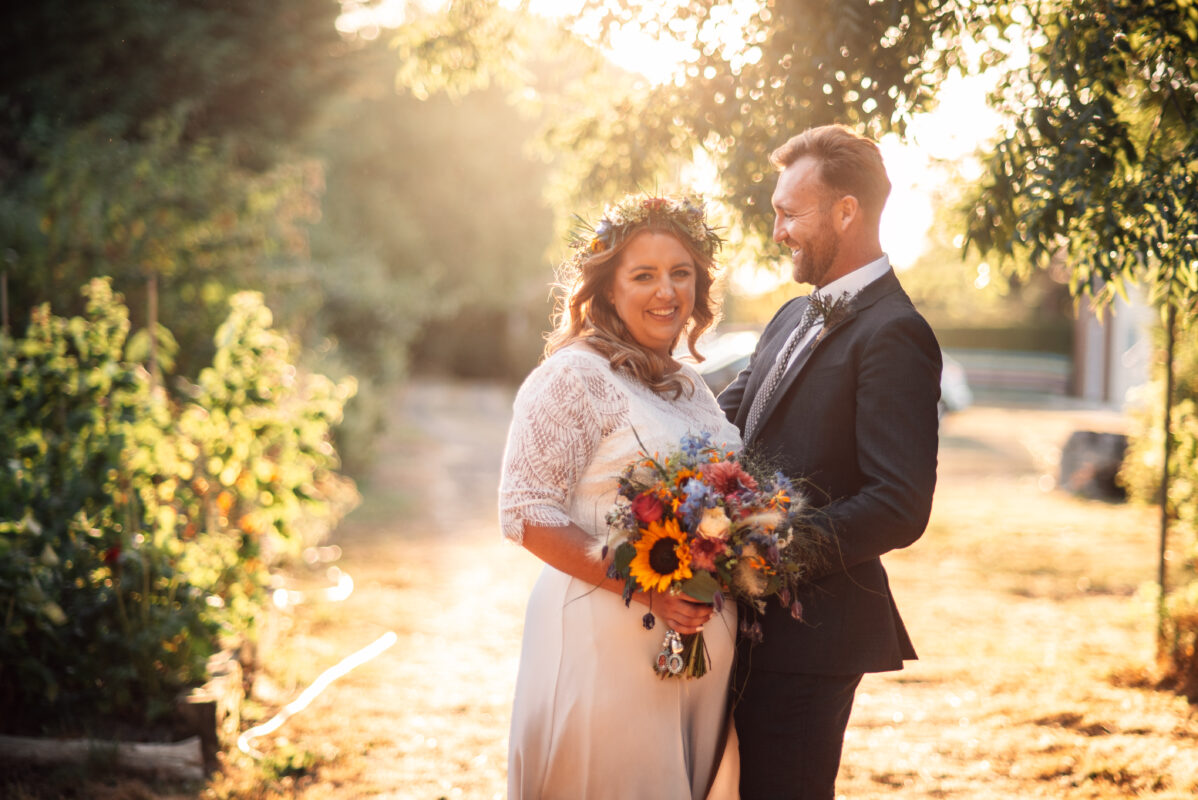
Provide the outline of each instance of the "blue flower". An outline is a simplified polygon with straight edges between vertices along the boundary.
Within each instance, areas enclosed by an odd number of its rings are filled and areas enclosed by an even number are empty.
[[[698,457],[700,453],[711,447],[710,434],[705,431],[702,435],[696,436],[692,434],[688,434],[683,437],[681,441],[681,449],[684,454],[693,459]]]
[[[602,242],[609,247],[611,243],[610,239],[614,229],[613,224],[606,218],[602,218],[596,227],[594,233],[594,238]]]
[[[708,507],[714,507],[716,500],[709,488],[700,481],[694,478],[690,478],[681,487],[686,496],[686,500],[680,505],[678,512],[688,530],[694,530],[704,509]]]

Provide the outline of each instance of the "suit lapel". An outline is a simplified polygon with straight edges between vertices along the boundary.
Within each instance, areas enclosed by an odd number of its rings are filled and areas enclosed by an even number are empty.
[[[801,349],[762,410],[761,422],[753,437],[754,442],[782,398],[799,377],[817,349],[827,346],[828,340],[847,328],[863,311],[883,297],[901,287],[892,269],[865,287],[856,297],[847,315],[835,326],[825,329],[811,342]],[[775,360],[788,336],[778,336],[779,341],[771,342],[769,349]],[[793,330],[809,303],[794,303],[799,308],[788,330]],[[755,374],[750,397],[755,396],[764,379],[765,370],[759,379]],[[773,364],[773,359],[764,363]]]

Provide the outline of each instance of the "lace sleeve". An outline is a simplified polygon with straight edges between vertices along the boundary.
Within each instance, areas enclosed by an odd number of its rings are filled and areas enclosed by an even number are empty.
[[[568,514],[575,487],[603,437],[609,434],[627,415],[627,402],[613,384],[607,367],[564,353],[561,358],[551,358],[531,373],[516,396],[504,457],[499,492],[500,521],[503,535],[514,542],[521,543],[526,523],[549,527],[565,526],[571,521]]]

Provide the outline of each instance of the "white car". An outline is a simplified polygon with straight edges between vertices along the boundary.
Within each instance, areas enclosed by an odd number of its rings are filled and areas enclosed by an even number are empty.
[[[706,359],[695,367],[714,393],[718,394],[746,367],[759,337],[759,332],[754,330],[739,330],[706,337],[698,345],[699,351]],[[942,351],[941,396],[938,407],[939,415],[964,409],[973,404],[973,396],[963,367],[958,361]],[[682,347],[679,354],[687,355],[686,348]]]

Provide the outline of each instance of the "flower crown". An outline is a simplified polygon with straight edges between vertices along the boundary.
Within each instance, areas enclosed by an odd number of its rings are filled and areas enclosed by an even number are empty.
[[[576,251],[567,263],[577,268],[589,257],[615,247],[641,228],[649,226],[659,227],[689,241],[694,248],[707,258],[713,258],[723,241],[713,228],[708,227],[702,198],[696,194],[655,196],[642,193],[628,194],[616,204],[607,206],[603,217],[593,226],[581,217],[577,217],[578,223],[570,235],[569,244]]]

